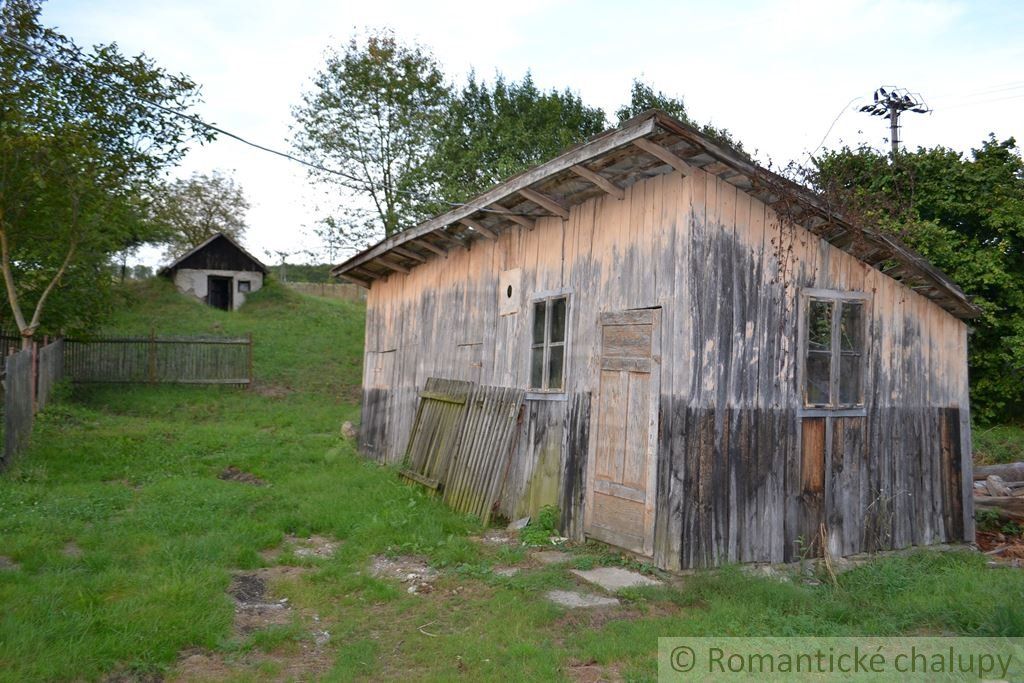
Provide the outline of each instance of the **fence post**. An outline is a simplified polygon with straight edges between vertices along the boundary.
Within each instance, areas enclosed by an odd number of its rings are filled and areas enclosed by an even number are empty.
[[[151,327],[150,337],[148,347],[148,380],[150,384],[155,384],[157,380],[157,354],[155,328]]]
[[[249,383],[247,388],[252,389],[254,381],[253,362],[253,337],[252,332],[248,332],[248,348],[247,359]]]
[[[34,416],[38,412],[37,397],[38,369],[38,345],[33,337],[30,340],[30,349],[31,351],[29,369],[29,386],[31,411]]]

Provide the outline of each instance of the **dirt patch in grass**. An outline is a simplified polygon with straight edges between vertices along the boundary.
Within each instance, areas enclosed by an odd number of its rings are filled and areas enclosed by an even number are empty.
[[[291,609],[287,599],[273,600],[267,597],[267,584],[272,572],[267,570],[260,570],[256,572],[235,574],[227,591],[235,600],[235,609],[234,630],[237,635],[247,635],[271,626],[287,625],[292,619]]]
[[[15,571],[20,569],[20,565],[12,559],[8,557],[0,555],[0,571]]]
[[[569,679],[578,683],[596,683],[608,681],[620,681],[624,680],[616,664],[601,665],[594,661],[584,663],[577,660],[570,660],[569,664],[565,667],[564,672]]]
[[[434,590],[433,581],[438,577],[438,572],[429,566],[424,558],[413,556],[402,556],[394,558],[383,556],[373,556],[371,563],[371,574],[378,578],[386,578],[395,579],[408,585],[407,591],[411,594],[427,594]]]
[[[498,546],[519,545],[518,532],[501,529],[489,529],[480,536],[471,537],[472,540],[487,546]]]
[[[259,632],[288,626],[301,621],[301,636],[297,641],[293,638],[266,652],[251,649],[243,652],[226,653],[197,649],[186,650],[181,655],[176,669],[168,678],[173,681],[213,681],[253,677],[259,679],[290,680],[306,680],[315,678],[329,670],[333,663],[333,656],[324,649],[331,637],[320,622],[319,615],[294,609],[287,598],[276,598],[272,592],[273,584],[298,578],[310,570],[302,567],[280,566],[235,573],[226,592],[235,600],[234,636],[239,639],[250,638]]]
[[[276,562],[287,548],[297,557],[304,558],[327,558],[333,556],[342,542],[325,536],[315,535],[303,538],[288,534],[280,546],[266,549],[260,552],[261,557],[268,562]]]
[[[555,621],[552,628],[557,633],[566,633],[584,630],[599,630],[612,621],[631,621],[642,618],[646,615],[634,608],[612,607],[610,608],[590,608],[569,610],[561,617]]]
[[[653,619],[678,615],[683,609],[677,605],[669,602],[646,602],[641,605],[623,605],[618,607],[574,609],[568,610],[552,624],[551,629],[556,635],[556,642],[564,643],[564,635],[581,631],[595,631],[600,630],[609,623],[617,621],[634,621],[642,619]]]
[[[226,680],[235,674],[235,662],[227,662],[224,655],[217,653],[212,653],[201,650],[188,650],[182,654],[176,669],[168,680],[175,681],[193,681],[197,680],[208,681]]]
[[[312,642],[304,642],[299,647],[267,653],[252,652],[241,655],[232,655],[202,650],[190,650],[183,653],[175,670],[166,680],[177,682],[241,680],[310,680],[317,679],[331,668],[333,656]]]
[[[333,556],[340,543],[327,537],[317,535],[313,535],[305,539],[289,536],[286,540],[295,547],[293,549],[293,554],[298,557],[304,557],[325,558]]]
[[[145,671],[119,670],[108,675],[103,678],[104,683],[162,683],[165,679],[162,673],[157,672]]]
[[[250,473],[242,470],[234,466],[229,466],[218,475],[219,480],[232,481],[250,484],[256,486],[261,486],[265,485],[265,481]]]
[[[70,558],[78,558],[82,557],[83,553],[82,549],[78,546],[76,542],[72,540],[67,542],[62,549],[62,554]]]

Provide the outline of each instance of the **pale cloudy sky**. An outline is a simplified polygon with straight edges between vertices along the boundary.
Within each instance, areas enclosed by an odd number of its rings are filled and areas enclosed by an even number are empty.
[[[521,0],[517,2],[264,0],[48,0],[42,18],[82,45],[116,41],[127,53],[145,52],[168,70],[186,73],[202,85],[205,101],[197,112],[206,120],[267,146],[288,150],[290,111],[320,64],[326,47],[340,45],[362,27],[392,27],[401,39],[418,41],[432,50],[451,77],[459,80],[472,68],[488,78],[497,70],[517,79],[529,68],[541,87],[570,87],[610,114],[627,98],[631,80],[638,74],[666,93],[683,96],[693,118],[730,129],[762,161],[783,165],[816,149],[832,124],[825,146],[866,141],[881,147],[888,133],[887,122],[854,111],[880,85],[898,85],[921,93],[935,113],[904,116],[903,138],[908,147],[943,145],[966,151],[990,134],[1024,140],[1024,2],[883,1],[657,2]],[[253,203],[246,242],[255,255],[272,263],[267,250],[293,252],[318,246],[309,229],[326,203],[298,165],[224,138],[191,152],[178,174],[219,169],[233,172]],[[158,254],[151,251],[142,258],[152,263]]]

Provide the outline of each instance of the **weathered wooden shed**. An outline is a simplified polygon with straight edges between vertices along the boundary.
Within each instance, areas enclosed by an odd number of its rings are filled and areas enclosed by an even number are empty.
[[[547,504],[559,505],[564,534],[604,540],[671,569],[739,562],[780,562],[828,551],[835,555],[973,539],[966,319],[978,312],[952,281],[892,237],[846,221],[811,193],[757,166],[743,156],[659,111],[652,111],[515,177],[461,206],[381,242],[335,268],[335,274],[368,287],[361,449],[370,457],[391,463],[403,457],[420,390],[431,376],[528,389],[510,468],[499,500],[502,513],[514,519]]]
[[[184,254],[160,271],[159,275],[171,278],[180,292],[196,297],[211,306],[225,310],[237,310],[244,302],[247,294],[258,290],[262,287],[267,268],[229,236],[223,233],[218,233]]]

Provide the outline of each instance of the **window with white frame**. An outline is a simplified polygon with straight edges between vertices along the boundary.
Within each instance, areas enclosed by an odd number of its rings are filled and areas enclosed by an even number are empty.
[[[561,392],[564,388],[564,378],[566,351],[568,297],[563,295],[533,301],[533,310],[530,365],[530,389],[537,391]]]
[[[864,390],[867,296],[862,294],[839,292],[833,293],[816,291],[806,297],[804,348],[804,403],[806,407],[832,409],[856,408],[864,405]]]

